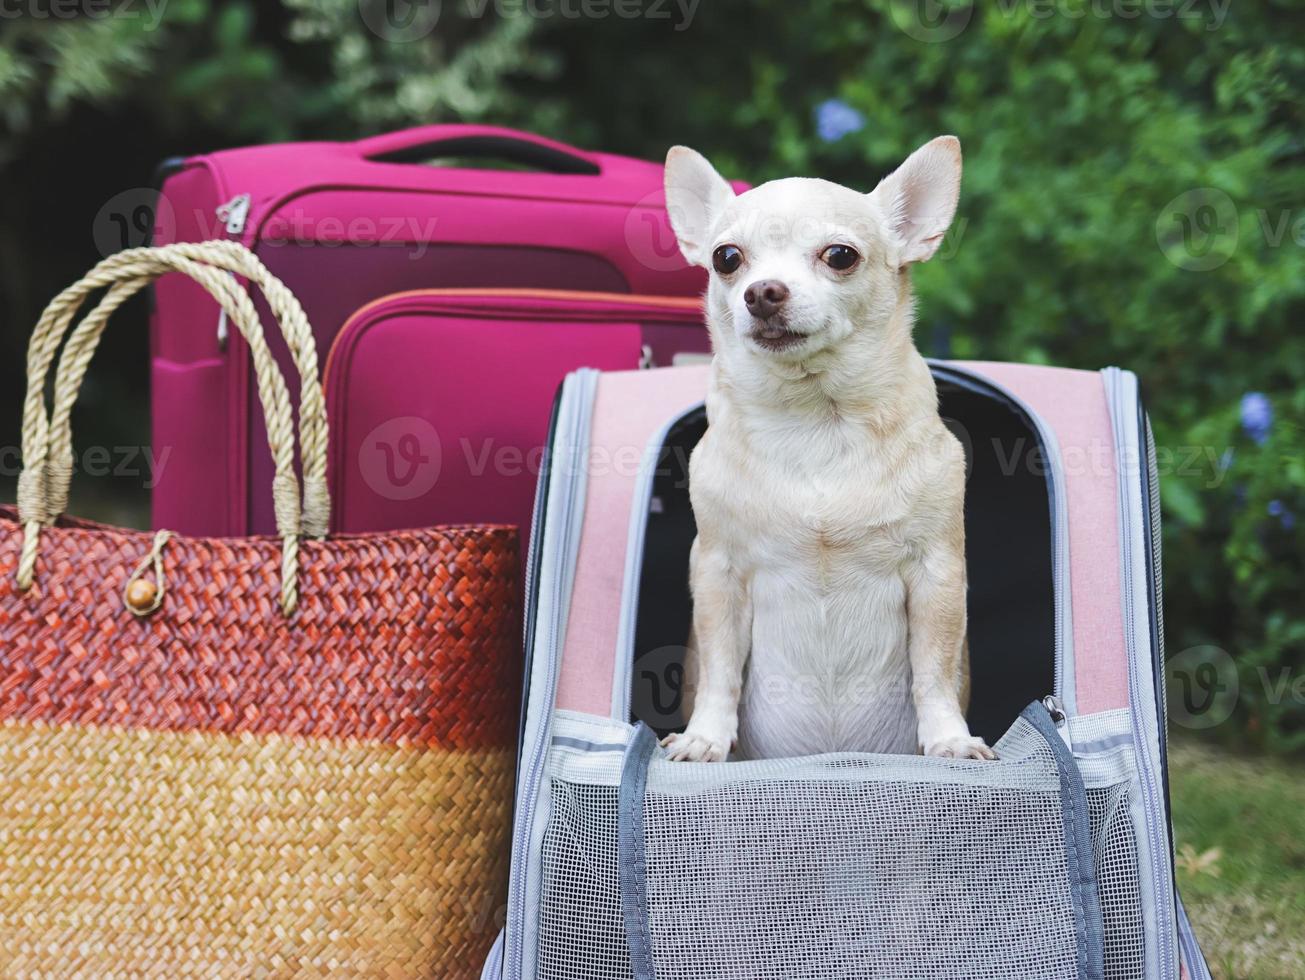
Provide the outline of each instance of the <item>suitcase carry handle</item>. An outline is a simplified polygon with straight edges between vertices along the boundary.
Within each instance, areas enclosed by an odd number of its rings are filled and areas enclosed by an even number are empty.
[[[418,127],[361,140],[355,143],[361,156],[374,162],[395,163],[418,163],[440,156],[459,156],[507,160],[557,174],[598,176],[602,169],[591,155],[580,149],[533,134],[502,127],[449,124]]]
[[[17,576],[19,588],[26,591],[33,583],[41,529],[53,525],[65,508],[73,469],[70,418],[80,385],[112,312],[159,276],[176,271],[190,276],[211,294],[244,335],[253,359],[259,397],[266,416],[269,445],[275,462],[274,495],[277,531],[283,540],[281,606],[288,615],[297,604],[298,548],[300,536],[324,537],[331,507],[325,477],[328,434],[312,332],[297,300],[248,250],[234,242],[219,241],[133,249],[112,255],[50,302],[39,321],[29,345],[22,439],[23,468],[18,481],[18,510],[25,532]],[[295,470],[294,418],[286,385],[268,349],[259,317],[247,292],[237,283],[237,274],[261,285],[303,376],[300,428],[305,484],[303,503]],[[53,419],[46,414],[45,387],[55,354],[88,295],[107,286],[107,293],[71,334],[56,371]]]

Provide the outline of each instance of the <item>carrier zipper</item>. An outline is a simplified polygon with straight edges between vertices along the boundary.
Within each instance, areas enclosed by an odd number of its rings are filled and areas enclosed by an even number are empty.
[[[1042,699],[1042,704],[1050,716],[1063,741],[1072,753],[1074,749],[1073,741],[1068,718],[1063,702],[1056,695],[1048,695]]]
[[[237,236],[243,234],[250,210],[252,199],[250,193],[242,193],[216,208],[216,216],[223,225],[228,235]],[[217,329],[217,339],[219,351],[226,352],[229,340],[229,325],[224,307],[220,311]]]
[[[1152,599],[1153,609],[1153,625],[1154,661],[1156,666],[1159,724],[1161,735],[1162,765],[1167,775],[1168,713],[1167,700],[1167,685],[1164,680],[1165,653],[1163,607],[1163,588],[1161,503],[1156,449],[1151,423],[1144,413],[1140,397],[1139,406],[1147,453],[1146,473],[1147,479],[1151,566],[1154,588]]]
[[[1055,695],[1047,695],[1042,699],[1042,703],[1054,722],[1058,725],[1064,723],[1067,719],[1063,704]]]
[[[1124,453],[1127,446],[1123,421],[1120,417],[1124,371],[1110,366],[1102,371],[1119,462],[1118,486],[1122,575],[1121,586],[1128,672],[1130,719],[1134,734],[1139,780],[1143,797],[1153,887],[1157,897],[1167,894],[1176,895],[1172,878],[1172,849],[1167,836],[1162,841],[1156,815],[1167,824],[1168,816],[1162,801],[1157,799],[1157,780],[1152,765],[1151,753],[1144,740],[1147,729],[1139,708],[1139,697],[1143,680],[1139,675],[1135,621],[1134,576],[1134,550],[1132,536],[1128,531],[1132,509],[1133,489],[1129,487],[1129,468]],[[1179,977],[1179,956],[1175,948],[1178,936],[1177,917],[1177,897],[1172,904],[1159,899],[1156,906],[1162,912],[1156,939],[1161,976],[1168,980]],[[1155,685],[1154,673],[1147,664],[1151,685]],[[1139,505],[1141,500],[1140,485],[1136,486]],[[1157,740],[1163,739],[1164,731],[1157,732]]]
[[[524,929],[527,912],[528,854],[549,739],[560,657],[559,648],[563,635],[559,620],[563,611],[563,597],[570,598],[570,590],[559,586],[569,562],[574,567],[573,543],[583,506],[579,502],[588,474],[576,450],[587,437],[587,424],[592,419],[582,404],[577,404],[568,422],[569,436],[566,446],[572,455],[564,461],[570,482],[562,502],[561,535],[556,552],[554,586],[550,598],[553,610],[549,625],[547,692],[536,739],[529,753],[529,767],[519,787],[519,802],[514,829],[514,841],[527,841],[525,860],[511,862],[509,901],[507,925],[512,930],[505,963],[508,980],[522,980],[524,953]],[[598,372],[582,368],[573,375],[591,405]],[[533,672],[533,649],[527,669]]]

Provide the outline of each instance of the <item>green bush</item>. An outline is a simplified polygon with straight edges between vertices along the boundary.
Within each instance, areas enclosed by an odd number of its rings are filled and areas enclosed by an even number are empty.
[[[751,3],[743,17],[713,7],[677,36],[664,25],[596,22],[580,30],[547,30],[539,42],[562,52],[563,72],[545,94],[563,100],[573,92],[575,128],[586,139],[657,157],[668,142],[691,142],[730,173],[754,181],[791,174],[820,175],[868,190],[911,149],[940,132],[960,135],[967,160],[960,213],[939,258],[918,270],[920,346],[935,355],[1043,362],[1085,368],[1119,364],[1140,374],[1159,442],[1165,519],[1169,653],[1212,645],[1231,653],[1241,674],[1236,714],[1213,734],[1289,752],[1305,748],[1305,706],[1299,692],[1305,664],[1305,521],[1305,403],[1305,99],[1305,26],[1299,2],[1230,6],[1114,0],[1000,0],[982,5],[950,0],[950,20],[928,1],[820,0],[799,6],[780,2]],[[1264,393],[1274,419],[1260,440],[1241,425],[1246,394]],[[821,106],[835,129],[854,130],[822,139]]]
[[[508,122],[584,144],[658,157],[671,142],[692,143],[730,174],[754,181],[796,173],[819,175],[868,189],[910,149],[939,132],[958,134],[966,152],[961,214],[940,259],[919,270],[920,344],[930,354],[1056,363],[1086,368],[1119,363],[1142,376],[1162,453],[1170,652],[1212,643],[1232,653],[1241,672],[1238,713],[1217,732],[1286,752],[1305,748],[1305,708],[1289,687],[1305,667],[1304,575],[1305,446],[1305,302],[1305,24],[1298,1],[1232,6],[1218,0],[999,0],[982,6],[951,0],[942,19],[920,16],[937,5],[886,0],[828,0],[701,4],[683,31],[672,19],[470,16],[471,0],[446,0],[438,28],[417,41],[388,40],[363,27],[358,0],[285,0],[284,6],[173,0],[158,32],[125,21],[7,27],[0,41],[0,107],[9,125],[0,143],[0,165],[22,173],[60,126],[72,127],[79,106],[134,120],[152,154],[296,135],[344,137],[410,122],[454,118]],[[83,270],[82,256],[61,251],[57,234],[32,235],[1,207],[4,255],[23,257],[46,294]],[[29,278],[9,273],[5,307],[24,316],[2,336],[7,360],[20,351],[33,301],[11,302]]]

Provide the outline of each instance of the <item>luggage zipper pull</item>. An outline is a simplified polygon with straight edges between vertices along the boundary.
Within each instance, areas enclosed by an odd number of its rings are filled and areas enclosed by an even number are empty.
[[[243,234],[250,209],[252,199],[250,194],[243,193],[216,208],[216,216],[223,224],[228,235],[237,236]],[[225,310],[220,311],[217,332],[219,351],[225,352],[229,338],[229,326]]]
[[[251,205],[251,194],[244,193],[219,206],[216,210],[217,218],[224,223],[226,232],[230,235],[238,235],[243,233]]]
[[[1074,748],[1067,713],[1063,703],[1057,696],[1049,695],[1043,698],[1042,703],[1051,718],[1063,740],[1072,752]]]

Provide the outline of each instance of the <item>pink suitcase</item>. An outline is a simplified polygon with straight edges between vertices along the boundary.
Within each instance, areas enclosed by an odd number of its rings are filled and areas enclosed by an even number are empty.
[[[683,263],[664,213],[661,165],[578,149],[525,133],[485,126],[430,126],[354,142],[288,144],[229,150],[186,159],[170,167],[156,216],[156,243],[230,237],[247,245],[299,296],[314,328],[323,360],[349,316],[380,296],[427,287],[550,289],[692,297],[704,288],[705,275]],[[154,524],[197,536],[271,532],[271,462],[253,401],[249,357],[239,336],[227,329],[215,303],[186,278],[170,275],[157,284],[152,329],[153,441],[162,461],[154,493]],[[486,343],[476,361],[432,360],[432,371],[374,383],[403,389],[435,408],[439,391],[455,384],[452,371],[479,372],[507,354]],[[375,528],[449,520],[459,509],[446,511],[436,504],[386,505],[365,521],[365,506],[350,517]],[[706,350],[706,332],[695,328],[649,338],[653,363],[666,364],[677,350]],[[432,159],[502,158],[532,171],[429,166]],[[600,355],[574,349],[570,367],[586,365]],[[467,517],[490,519],[494,507]],[[522,411],[543,410],[523,399]],[[287,352],[274,348],[284,365]]]
[[[376,300],[351,317],[335,339],[324,372],[331,431],[330,476],[336,529],[343,532],[478,521],[515,524],[528,529],[553,398],[566,374],[580,364],[608,370],[633,369],[655,358],[683,364],[686,350],[702,350],[707,338],[699,299],[543,290],[436,289],[401,293]],[[637,447],[633,459],[603,461],[603,465],[639,465]]]

